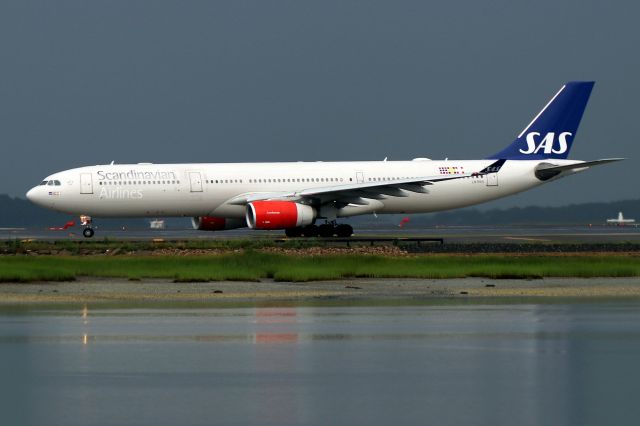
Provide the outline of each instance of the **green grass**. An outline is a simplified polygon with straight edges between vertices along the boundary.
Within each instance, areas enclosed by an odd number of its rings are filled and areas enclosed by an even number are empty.
[[[296,256],[247,251],[221,255],[187,256],[0,256],[0,282],[62,281],[73,280],[78,276],[115,277],[136,280],[147,278],[171,279],[178,281],[219,281],[223,280],[256,281],[266,278],[272,278],[279,281],[306,281],[351,278],[448,278],[471,277],[505,278],[580,277],[625,277],[640,276],[640,259],[635,257],[610,255],[596,256],[499,256],[495,255],[390,257],[368,255]]]

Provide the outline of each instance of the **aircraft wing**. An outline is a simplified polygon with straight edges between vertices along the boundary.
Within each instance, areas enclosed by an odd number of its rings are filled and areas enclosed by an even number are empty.
[[[566,165],[556,165],[548,163],[542,163],[536,167],[535,175],[542,180],[546,180],[558,175],[562,172],[567,171],[579,170],[603,164],[624,160],[624,158],[611,158],[609,159],[604,159],[582,162]]]
[[[323,204],[331,201],[346,205],[348,204],[365,205],[369,204],[368,199],[380,200],[389,197],[407,197],[409,192],[420,193],[428,193],[427,186],[446,181],[498,172],[506,160],[498,160],[479,172],[470,174],[461,174],[453,176],[428,176],[409,179],[404,179],[346,184],[323,187],[317,187],[291,192],[259,193],[245,194],[230,200],[229,204],[243,205],[256,201],[276,200],[297,201],[305,201],[309,204]]]

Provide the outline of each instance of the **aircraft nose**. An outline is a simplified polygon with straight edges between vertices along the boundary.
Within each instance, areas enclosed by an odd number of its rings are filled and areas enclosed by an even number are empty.
[[[32,188],[26,193],[26,198],[30,200],[31,201],[33,201],[33,199],[35,192],[35,188],[36,187]]]
[[[32,187],[26,194],[26,198],[32,202],[38,205],[41,200],[41,198],[39,192],[38,187]]]

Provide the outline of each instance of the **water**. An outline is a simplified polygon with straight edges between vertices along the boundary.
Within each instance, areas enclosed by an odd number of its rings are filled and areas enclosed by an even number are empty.
[[[0,311],[0,356],[2,424],[92,425],[99,424],[383,424],[546,424],[636,424],[640,414],[638,361],[640,357],[640,302],[619,302],[596,304],[437,305],[366,307],[317,307],[210,309],[40,309]]]

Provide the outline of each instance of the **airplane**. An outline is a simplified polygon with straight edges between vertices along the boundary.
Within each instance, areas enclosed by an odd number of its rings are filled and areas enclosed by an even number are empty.
[[[607,219],[607,224],[615,225],[619,226],[630,225],[635,225],[636,220],[632,219],[624,218],[623,213],[619,211],[617,219],[615,218]]]
[[[98,165],[71,169],[52,174],[26,193],[27,198],[36,204],[49,209],[83,216],[83,235],[88,238],[95,235],[91,217],[192,217],[193,227],[198,230],[215,231],[246,227],[258,230],[284,230],[288,237],[351,237],[354,228],[347,224],[338,224],[339,219],[366,214],[408,214],[433,212],[469,206],[512,195],[587,169],[594,166],[622,160],[617,158],[583,161],[567,159],[585,108],[594,85],[592,81],[566,82],[507,148],[481,159],[433,161],[424,157],[408,161],[309,162],[156,164],[150,163]]]

